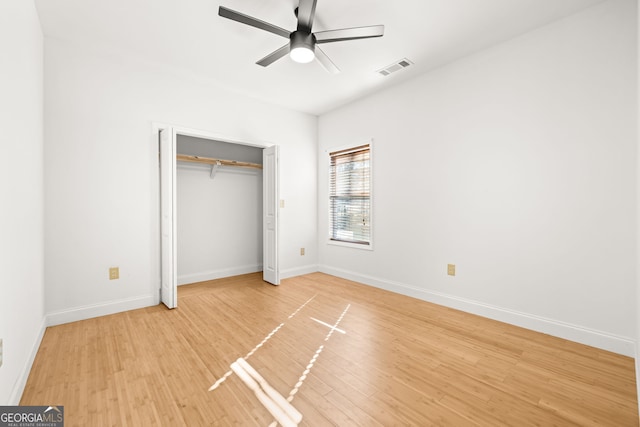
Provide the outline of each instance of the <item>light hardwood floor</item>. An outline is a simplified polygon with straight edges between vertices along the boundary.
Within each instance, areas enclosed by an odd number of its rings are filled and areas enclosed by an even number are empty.
[[[171,311],[159,306],[47,328],[20,404],[24,405],[65,405],[66,426],[226,425],[267,426],[275,420],[247,386],[234,374],[225,377],[234,361],[243,356],[265,380],[303,414],[302,426],[503,426],[638,426],[638,413],[633,359],[326,275],[317,273],[285,280],[279,288],[263,283],[258,273],[179,287],[179,308]],[[226,378],[212,391],[207,391],[219,378]]]

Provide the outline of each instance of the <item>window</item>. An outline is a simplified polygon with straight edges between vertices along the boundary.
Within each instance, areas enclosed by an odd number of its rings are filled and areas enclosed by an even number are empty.
[[[330,241],[346,243],[371,248],[371,144],[367,144],[330,152],[330,186],[329,190],[330,228]]]

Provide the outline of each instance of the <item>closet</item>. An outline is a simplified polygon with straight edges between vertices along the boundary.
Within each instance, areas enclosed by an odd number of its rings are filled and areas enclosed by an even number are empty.
[[[177,134],[176,148],[176,190],[177,244],[177,281],[179,285],[248,273],[263,271],[263,148]]]

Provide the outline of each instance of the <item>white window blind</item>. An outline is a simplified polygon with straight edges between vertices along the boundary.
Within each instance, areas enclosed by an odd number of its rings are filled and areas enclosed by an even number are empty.
[[[330,152],[330,239],[334,241],[345,242],[369,246],[371,242],[371,226],[370,221],[371,206],[370,197],[371,181],[370,156],[370,144],[364,145],[338,151]]]

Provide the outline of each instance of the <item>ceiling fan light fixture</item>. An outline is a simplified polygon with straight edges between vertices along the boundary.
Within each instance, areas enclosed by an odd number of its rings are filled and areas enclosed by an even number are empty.
[[[314,49],[315,43],[314,37],[312,34],[296,31],[290,34],[290,58],[297,63],[310,63],[315,57]]]
[[[295,47],[297,48],[292,48],[290,52],[290,56],[292,60],[298,63],[308,63],[312,61],[316,57],[313,51],[307,47]]]

